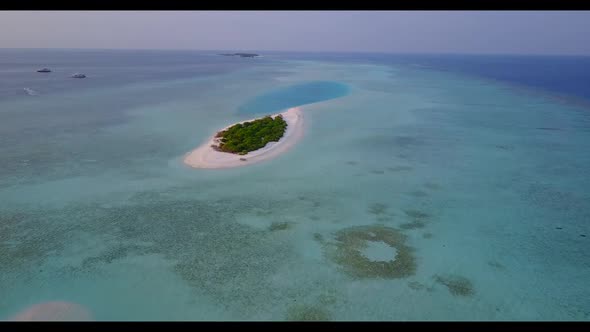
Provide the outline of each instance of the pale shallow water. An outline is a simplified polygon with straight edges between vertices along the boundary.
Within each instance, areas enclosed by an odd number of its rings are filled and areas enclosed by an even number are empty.
[[[382,241],[369,241],[367,246],[363,251],[362,249],[362,254],[370,260],[373,261],[380,261],[385,262],[395,260],[397,255],[397,250],[388,245]]]
[[[136,54],[109,53],[108,60],[96,66],[100,53],[88,57],[83,71],[65,60],[81,56],[64,51],[58,57],[66,72],[85,71],[89,79],[76,83],[31,76],[26,82],[2,81],[0,105],[0,168],[0,318],[6,319],[31,305],[48,301],[66,301],[84,306],[96,320],[284,320],[298,317],[302,308],[333,320],[587,320],[590,316],[589,206],[590,112],[582,106],[560,103],[542,94],[525,94],[506,84],[426,68],[324,59],[293,61],[288,56],[259,59],[215,58],[210,54],[176,54],[174,67],[167,67],[160,54],[143,54],[131,69],[113,64],[132,60]],[[318,92],[321,101],[302,106],[307,121],[306,136],[284,156],[250,167],[222,170],[194,170],[182,165],[182,157],[217,129],[252,116],[239,110],[255,101],[290,91],[289,100],[299,100],[294,86],[331,81],[346,87],[345,95]],[[404,238],[416,270],[401,278],[351,277],[333,257],[339,232],[375,224]],[[29,53],[17,67],[10,53],[2,53],[0,69],[49,67],[58,73],[59,65],[40,61],[44,56]],[[25,86],[40,92],[36,97],[20,93]],[[400,246],[388,252],[400,257]],[[368,236],[392,236],[386,231]],[[87,70],[94,67],[103,77]]]

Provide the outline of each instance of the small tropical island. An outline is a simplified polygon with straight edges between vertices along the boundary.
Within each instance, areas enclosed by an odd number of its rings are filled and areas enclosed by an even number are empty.
[[[253,119],[234,124],[218,131],[208,141],[186,155],[184,159],[184,163],[194,168],[206,168],[211,169],[239,167],[273,158],[285,152],[297,143],[303,136],[303,115],[300,108],[296,107],[278,114],[268,115],[261,118]]]

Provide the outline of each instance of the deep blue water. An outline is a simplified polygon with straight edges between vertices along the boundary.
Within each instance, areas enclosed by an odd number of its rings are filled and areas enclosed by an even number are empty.
[[[288,58],[325,60],[335,62],[345,62],[362,63],[371,62],[377,64],[399,65],[457,73],[513,83],[562,95],[566,95],[590,101],[590,56],[535,56],[513,55],[465,55],[443,54],[409,54],[335,53],[298,53],[294,54],[289,54]],[[274,52],[275,57],[287,56],[282,53]]]
[[[537,88],[561,94],[566,94],[590,101],[590,57],[556,56],[482,56],[449,55],[445,56],[419,56],[420,64],[436,69],[467,74],[519,84],[534,88]]]
[[[349,89],[347,85],[336,82],[322,81],[298,84],[274,90],[256,97],[238,108],[238,113],[243,114],[251,114],[274,113],[292,107],[341,97],[347,94]]]

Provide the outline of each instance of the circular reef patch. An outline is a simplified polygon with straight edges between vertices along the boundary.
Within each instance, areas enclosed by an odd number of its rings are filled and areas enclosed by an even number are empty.
[[[384,226],[378,225],[374,226],[363,226],[351,227],[336,232],[334,241],[325,245],[328,257],[342,267],[343,271],[354,278],[380,278],[391,279],[408,277],[415,274],[416,264],[412,248],[406,245],[406,236],[396,229]],[[381,248],[391,249],[388,252],[382,249],[381,255],[368,254],[367,250],[371,248],[374,243],[382,242]]]

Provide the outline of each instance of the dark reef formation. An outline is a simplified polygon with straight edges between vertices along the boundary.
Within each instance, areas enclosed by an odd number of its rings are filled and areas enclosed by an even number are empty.
[[[452,295],[459,296],[472,296],[474,293],[473,287],[471,281],[465,277],[453,275],[442,276],[436,275],[434,277],[435,281],[447,287],[449,291]]]
[[[275,232],[276,231],[286,230],[292,228],[293,224],[292,222],[273,222],[269,227],[269,231]]]
[[[400,228],[405,230],[416,229],[425,227],[427,219],[430,218],[430,215],[424,212],[418,210],[414,210],[410,209],[411,210],[406,210],[404,211],[407,217],[411,218],[411,222],[400,225]]]
[[[307,305],[296,305],[289,308],[287,315],[287,320],[292,321],[326,321],[330,320],[330,314],[326,311],[320,307]]]
[[[401,233],[396,229],[379,225],[372,226],[362,226],[352,227],[338,231],[335,235],[335,240],[332,244],[322,241],[326,250],[327,255],[332,261],[341,266],[345,273],[355,278],[383,278],[387,279],[402,278],[410,276],[414,274],[416,269],[415,259],[413,255],[413,249],[405,244],[406,240],[406,236]],[[368,245],[369,241],[382,242],[394,249],[397,253],[387,261],[373,261],[366,257],[362,252]]]

